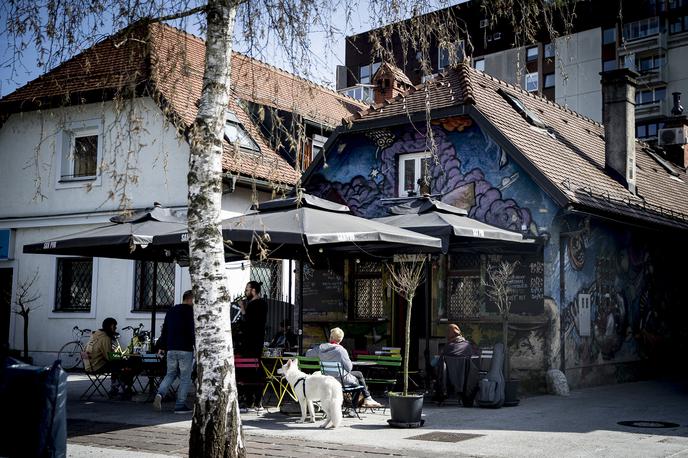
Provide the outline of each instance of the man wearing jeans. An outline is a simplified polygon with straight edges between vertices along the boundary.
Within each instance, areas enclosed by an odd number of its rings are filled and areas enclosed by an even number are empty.
[[[174,412],[180,414],[193,412],[186,404],[186,399],[191,383],[191,377],[193,362],[193,355],[195,335],[193,313],[193,292],[189,290],[183,294],[182,304],[178,304],[168,311],[165,317],[161,334],[158,340],[159,355],[167,354],[167,373],[160,385],[153,404],[156,410],[161,410],[161,401],[178,375],[180,380]]]

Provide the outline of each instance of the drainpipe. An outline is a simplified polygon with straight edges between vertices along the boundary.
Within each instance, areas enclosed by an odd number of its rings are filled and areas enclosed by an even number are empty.
[[[565,374],[565,370],[566,366],[565,361],[565,330],[564,313],[565,291],[565,267],[566,243],[568,236],[560,233],[559,242],[559,268],[560,294],[559,301],[560,311],[559,315],[560,323],[560,371]]]

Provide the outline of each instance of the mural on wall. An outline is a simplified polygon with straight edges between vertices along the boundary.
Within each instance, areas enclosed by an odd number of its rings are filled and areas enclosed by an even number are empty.
[[[577,221],[578,229],[570,232],[565,244],[565,306],[562,312],[565,325],[567,357],[567,368],[607,362],[633,361],[659,354],[666,343],[672,338],[670,322],[672,314],[668,308],[672,297],[677,298],[676,285],[669,280],[672,276],[658,272],[655,260],[664,256],[656,245],[649,242],[650,235],[620,227],[612,227],[585,219]]]
[[[445,202],[467,210],[470,217],[496,226],[536,236],[545,234],[554,213],[554,204],[527,177],[522,169],[510,160],[498,145],[467,117],[454,117],[431,122],[436,154],[430,155],[427,165],[429,192]],[[312,176],[307,185],[310,192],[348,205],[355,214],[368,218],[385,216],[391,203],[385,203],[382,198],[398,197],[399,155],[428,152],[428,140],[424,129],[407,125],[393,128],[369,131],[364,134],[343,136],[336,147],[327,154],[325,165]]]

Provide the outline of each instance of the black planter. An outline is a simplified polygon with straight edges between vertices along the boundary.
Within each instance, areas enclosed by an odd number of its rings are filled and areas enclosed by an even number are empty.
[[[508,407],[518,405],[520,401],[518,394],[520,383],[520,379],[511,379],[505,383],[505,400],[503,405]]]
[[[404,396],[399,393],[389,393],[389,401],[391,418],[389,421],[390,425],[400,427],[420,427],[424,422],[421,418],[424,398],[422,394],[411,394]]]

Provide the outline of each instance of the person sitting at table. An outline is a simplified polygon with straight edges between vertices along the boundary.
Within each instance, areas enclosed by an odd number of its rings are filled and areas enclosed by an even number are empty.
[[[270,348],[281,348],[286,351],[290,351],[298,346],[298,338],[296,334],[291,330],[291,326],[290,322],[286,318],[280,322],[280,328],[273,338],[269,345]]]
[[[195,339],[195,333],[193,309],[193,294],[191,290],[187,290],[182,297],[182,303],[174,306],[166,314],[160,336],[158,340],[159,355],[167,355],[167,372],[159,387],[153,403],[155,409],[160,411],[162,401],[178,374],[180,379],[174,412],[180,414],[193,412],[186,404],[186,399],[191,383],[193,363],[193,354]]]
[[[117,329],[117,322],[113,317],[109,317],[103,320],[101,329],[94,331],[91,336],[85,348],[88,357],[84,362],[84,367],[87,372],[97,372],[106,371],[111,373],[111,388],[109,392],[110,398],[115,397],[119,394],[121,389],[123,397],[127,399],[131,398],[133,389],[132,388],[134,378],[137,373],[137,366],[134,362],[121,359],[115,360],[110,359],[110,355],[113,350],[113,346],[118,336]]]
[[[469,407],[473,405],[473,401],[477,393],[478,385],[478,368],[471,363],[467,366],[463,365],[457,365],[455,369],[459,373],[446,373],[445,357],[468,358],[478,354],[473,344],[464,337],[458,325],[454,324],[449,324],[447,330],[447,341],[437,362],[436,367],[436,379],[433,400],[442,403],[447,396],[447,377],[451,380],[456,380],[461,386],[463,391],[459,393],[462,401],[462,405]],[[464,372],[466,367],[468,367],[468,373]]]
[[[370,408],[379,408],[383,406],[372,398],[365,382],[363,374],[359,371],[352,371],[353,365],[349,357],[347,350],[343,347],[340,344],[344,337],[344,333],[342,329],[335,327],[330,332],[330,338],[328,343],[321,344],[307,351],[306,357],[317,357],[322,361],[328,361],[339,362],[346,373],[344,377],[344,383],[347,385],[361,385],[364,387],[363,392],[364,399],[361,407]]]

